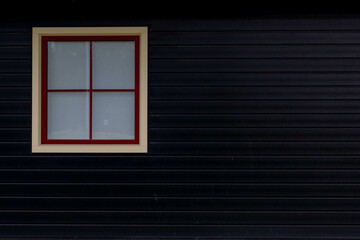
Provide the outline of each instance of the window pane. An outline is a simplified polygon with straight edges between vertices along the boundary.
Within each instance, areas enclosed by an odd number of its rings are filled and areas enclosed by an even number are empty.
[[[134,139],[134,132],[135,112],[134,105],[135,97],[134,92],[94,92],[93,95],[93,139]]]
[[[70,42],[52,41],[48,41],[48,89],[89,89],[90,59],[90,55],[89,42]]]
[[[48,139],[89,139],[89,93],[85,92],[48,92]]]
[[[93,89],[134,89],[135,75],[135,46],[134,42],[130,41],[114,41],[105,42],[97,41],[92,43],[93,69]]]

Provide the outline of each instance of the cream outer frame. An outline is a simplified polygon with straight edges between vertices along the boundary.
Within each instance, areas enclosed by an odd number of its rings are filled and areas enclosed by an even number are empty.
[[[147,135],[148,129],[147,125],[148,113],[148,27],[34,27],[32,33],[32,152],[35,153],[147,153]],[[140,89],[139,128],[139,144],[41,144],[41,36],[139,36],[140,40]]]

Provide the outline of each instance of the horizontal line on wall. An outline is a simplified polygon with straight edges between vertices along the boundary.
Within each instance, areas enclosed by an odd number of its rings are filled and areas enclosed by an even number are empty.
[[[331,47],[344,46],[360,46],[360,41],[356,42],[351,42],[345,43],[335,42],[331,43],[327,42],[321,43],[322,42],[316,43],[300,43],[302,42],[296,43],[287,42],[275,43],[268,42],[254,43],[228,43],[226,42],[198,44],[194,39],[193,43],[178,43],[180,44],[174,43],[156,43],[152,44],[151,41],[149,47],[150,52],[152,47],[209,47],[220,47],[218,46],[224,47],[245,46],[243,47],[250,46],[248,47],[255,46],[282,46],[286,47],[290,46],[327,46]],[[0,51],[2,47],[3,48],[18,48],[31,49],[32,45],[30,44],[3,44],[2,45],[0,41]],[[179,33],[178,31],[174,33]],[[198,33],[198,31],[195,32]]]
[[[58,172],[71,170],[75,172],[78,171],[93,172],[91,171],[108,172],[114,172],[118,171],[123,172],[141,171],[148,172],[159,172],[170,171],[168,172],[175,171],[183,172],[192,171],[204,172],[211,171],[223,172],[232,171],[260,171],[258,172],[273,171],[273,172],[280,171],[288,172],[295,171],[304,171],[302,172],[311,171],[321,172],[334,171],[360,171],[360,166],[359,168],[353,167],[335,167],[331,168],[327,167],[320,167],[322,168],[312,166],[307,168],[291,168],[287,167],[279,168],[275,168],[241,167],[235,168],[237,167],[225,168],[191,168],[133,168],[127,168],[123,167],[115,168],[62,168],[55,167],[49,168],[2,168],[1,170],[2,172],[23,171],[27,171],[32,172],[30,171]]]
[[[208,103],[231,102],[235,102],[233,103],[240,102],[281,102],[285,101],[290,102],[288,101],[297,102],[302,101],[306,102],[313,101],[330,102],[343,101],[352,102],[350,101],[356,102],[360,102],[360,98],[358,99],[175,99],[177,100],[171,99],[154,99],[150,100],[150,103],[173,102],[189,102],[204,103]],[[31,100],[0,100],[0,103],[31,103]],[[267,112],[264,112],[260,113],[256,113],[259,114],[276,114],[278,113]],[[177,114],[175,113],[170,112],[168,113],[153,113],[158,115],[161,114]],[[307,112],[297,113],[299,114],[311,114],[311,112],[305,113]],[[336,113],[317,113],[320,114],[336,114]],[[206,114],[217,114],[215,113],[203,113]],[[244,114],[254,114],[252,113],[241,113]],[[281,114],[290,114],[285,112]],[[183,112],[181,113],[178,114],[187,114]],[[352,113],[349,114],[356,114],[356,112]],[[225,113],[217,113],[220,114],[227,114]],[[337,113],[339,114],[345,114],[341,112],[342,113]],[[198,114],[203,114],[201,113],[195,113]],[[27,114],[25,113],[20,113],[23,114]],[[293,114],[297,114],[295,113],[290,113]]]
[[[356,126],[356,127],[347,126],[341,127],[343,126],[330,127],[332,126],[324,127],[319,126],[307,127],[298,126],[294,127],[289,127],[269,126],[265,127],[259,126],[260,127],[254,126],[256,127],[252,126],[246,127],[248,126],[238,127],[227,126],[223,127],[204,127],[201,126],[197,127],[150,127],[147,129],[152,130],[202,130],[206,130],[204,129],[213,130],[225,130],[232,129],[236,130],[243,129],[270,129],[268,130],[277,129],[333,129],[340,129],[338,130],[345,129],[359,129],[360,127]],[[14,128],[0,128],[0,130],[10,130],[27,129],[25,130],[31,129],[31,127],[27,128],[16,128],[12,127]]]
[[[238,29],[234,28],[223,30],[220,29],[206,30],[199,29],[189,30],[188,29],[184,30],[178,29],[180,30],[153,30],[149,32],[153,34],[160,33],[172,33],[170,32],[179,33],[194,33],[192,32],[201,33],[205,33],[216,32],[220,33],[229,32],[304,32],[304,33],[308,32],[312,33],[314,32],[318,32],[325,33],[323,32],[332,33],[346,33],[344,32],[353,33],[358,33],[358,30],[355,26],[354,29]],[[264,23],[268,19],[273,20],[273,18],[269,17],[271,18],[256,18],[256,20],[263,20]],[[324,20],[326,19],[330,20],[334,20],[334,18],[332,17],[323,17],[320,19]],[[293,18],[291,19],[302,20],[310,20],[307,18]],[[336,18],[336,20],[348,20],[348,18]],[[16,33],[18,32],[7,32],[9,33]],[[26,32],[19,32],[22,33],[28,33]],[[355,18],[358,19],[358,17]],[[278,20],[280,19],[275,19]]]
[[[266,172],[323,172],[360,172],[360,170],[356,170],[350,169],[346,170],[334,169],[306,169],[302,170],[296,169],[276,169],[278,170],[270,169],[263,169],[265,170],[257,169],[215,169],[158,169],[102,169],[88,169],[84,168],[78,169],[24,169],[8,169],[0,168],[0,172],[165,172],[163,171],[170,172]]]
[[[30,61],[33,59],[28,57],[24,58],[1,58],[1,55],[0,57],[0,61],[24,61],[22,60]]]
[[[156,84],[149,85],[151,94],[151,89],[175,89],[179,88],[188,89],[195,89],[199,88],[200,89],[205,87],[208,89],[214,88],[215,89],[222,88],[226,89],[231,88],[239,88],[237,89],[246,88],[280,88],[284,87],[291,88],[314,88],[312,87],[320,88],[343,87],[351,88],[352,87],[359,87],[360,83],[358,84],[242,84],[240,83],[232,85],[226,84],[211,85],[207,85],[206,83],[199,85],[170,85],[160,84],[156,85]],[[31,91],[31,86],[7,86],[3,85],[5,86],[0,86],[0,90],[27,90]],[[73,92],[90,91],[89,89],[49,89],[48,92]],[[134,91],[134,89],[92,89],[92,91]],[[332,100],[330,99],[321,99],[324,100]],[[303,99],[306,100],[312,100],[310,99]],[[231,100],[236,100],[235,98]]]
[[[249,74],[288,74],[297,73],[304,74],[302,73],[311,74],[323,73],[327,74],[344,73],[360,73],[360,71],[352,71],[354,70],[348,71],[234,71],[230,72],[228,71],[208,72],[183,72],[185,71],[177,72],[170,72],[162,71],[154,72],[156,71],[151,71],[151,67],[149,71],[150,76],[152,74],[221,74],[225,73],[230,74],[240,74],[244,73]],[[8,73],[10,72],[6,72],[4,73]]]
[[[197,58],[193,57],[189,58],[178,58],[170,57],[172,58],[164,57],[163,58],[157,57],[150,57],[148,62],[155,61],[161,61],[165,60],[170,61],[202,61],[207,62],[205,61],[228,60],[356,60],[360,59],[360,57],[248,57],[244,58],[228,57],[206,58]],[[0,58],[0,62],[3,61],[10,62],[27,61],[31,62],[32,58],[25,57],[27,58],[1,58],[1,55]],[[356,71],[343,71],[346,72],[358,72]],[[300,72],[309,72],[305,70],[303,71]],[[265,71],[258,71],[258,73],[263,72]],[[150,73],[154,73],[152,72],[151,71],[151,67],[150,69]],[[17,73],[15,72],[7,72],[10,73]],[[26,72],[22,72],[26,74],[28,73]],[[327,72],[331,72],[333,71],[329,71]],[[289,71],[292,72],[294,71]]]
[[[245,88],[280,88],[284,87],[291,88],[311,88],[315,87],[320,88],[341,87],[345,87],[349,88],[354,87],[359,87],[360,83],[358,84],[310,84],[312,85],[306,84],[242,84],[230,85],[226,84],[222,85],[221,84],[217,85],[206,85],[205,83],[201,85],[167,85],[161,84],[157,85],[153,84],[154,85],[149,85],[150,91],[153,89],[175,89],[179,88],[188,89],[204,88],[205,87],[210,89],[212,88],[216,89],[221,88],[240,88],[238,89]],[[31,86],[0,86],[0,90],[27,90],[31,91]],[[48,92],[63,92],[70,91],[68,92],[75,91],[91,91],[88,89],[49,89]],[[92,89],[92,91],[134,91],[134,89]],[[320,99],[323,100],[332,100],[330,99]],[[306,100],[313,100],[311,99],[303,99]],[[335,99],[337,100],[341,100],[343,99]],[[235,98],[231,100],[236,100]],[[344,99],[345,101],[349,99]],[[186,100],[188,99],[183,99]]]
[[[314,185],[345,186],[360,185],[360,182],[345,182],[338,184],[335,182],[325,182],[315,181],[310,183],[308,182],[285,182],[287,183],[281,182],[259,182],[249,181],[233,182],[227,181],[229,182],[206,182],[202,181],[184,182],[179,181],[175,182],[171,181],[167,183],[156,181],[150,181],[145,182],[85,182],[27,182],[26,183],[20,182],[6,182],[0,183],[0,185],[79,185],[92,186],[96,185],[107,186],[115,186],[119,185],[123,186],[144,185],[159,185],[163,186],[170,185],[187,185],[185,186],[194,185],[212,185],[210,186],[217,185],[235,186],[250,185],[260,185],[264,186],[277,185],[287,186],[300,185]]]
[[[332,101],[359,101],[360,103],[360,99],[194,99],[171,99],[171,102],[222,102],[262,102],[266,101],[267,102],[272,101],[276,102],[281,101],[295,101],[293,102],[300,101],[321,101],[325,102]],[[152,99],[151,102],[167,102],[170,100],[168,99]],[[13,102],[13,100],[0,100],[0,102]],[[17,101],[20,102],[31,102],[28,100],[23,100],[21,101]]]
[[[75,182],[71,183],[67,182],[49,182],[45,183],[33,182],[25,182],[13,183],[0,183],[0,185],[42,185],[63,185],[65,186],[67,185],[92,186],[150,186],[156,185],[161,186],[194,186],[359,186],[360,188],[360,183],[346,183],[348,182],[340,183],[323,183],[319,182],[315,183],[306,183],[290,182],[292,183],[282,182],[271,183],[265,182],[248,182],[244,183],[228,182],[230,183],[222,182],[189,182],[166,182],[168,183],[160,182],[133,182],[125,183],[103,182],[105,183],[93,182],[85,183],[79,182]]]
[[[230,71],[224,71],[210,72],[211,75],[212,74],[221,74],[225,73],[232,74],[244,74],[242,73],[251,74],[287,74],[298,73],[309,74],[326,73],[330,74],[343,73],[360,73],[360,71],[355,71],[351,70],[347,71],[309,71],[306,70],[302,71],[234,71],[228,72]],[[202,72],[204,71],[198,72],[183,72],[185,71],[177,72],[155,71],[151,71],[151,66],[149,71],[150,77],[151,75],[152,74],[208,74],[209,72]],[[25,74],[31,74],[31,72],[26,71],[23,71],[19,72],[1,72],[0,75],[3,74],[15,75],[20,73]]]
[[[351,43],[352,42],[346,43],[325,43],[327,42],[321,43],[284,43],[286,42],[280,43],[265,43],[267,42],[261,43],[225,43],[227,42],[219,43],[203,43],[199,44],[194,41],[194,43],[178,43],[180,44],[174,43],[163,43],[165,44],[159,43],[155,43],[149,46],[150,52],[153,47],[158,48],[165,47],[163,48],[170,47],[174,47],[178,48],[187,47],[220,47],[218,46],[225,47],[231,47],[242,46],[247,47],[247,46],[251,47],[254,46],[258,47],[263,46],[279,46],[283,47],[304,46],[311,46],[309,47],[315,46],[315,47],[319,46],[334,47],[341,46],[339,47],[346,46],[355,47],[360,46],[360,41]],[[6,48],[7,46],[12,47],[25,47],[30,45],[0,45],[0,49],[2,47]]]
[[[333,130],[350,129],[356,129],[354,130],[360,129],[360,127],[358,126],[350,127],[352,126],[338,126],[330,127],[332,126],[323,127],[319,126],[307,127],[298,126],[294,127],[290,127],[268,126],[264,127],[260,126],[259,127],[255,126],[250,126],[234,127],[230,126],[220,127],[204,127],[201,126],[197,127],[148,127],[149,130],[180,130],[178,131],[185,130],[218,130],[227,130],[231,129],[235,130],[248,129],[266,129],[270,130],[281,129],[287,129],[291,130],[292,129],[296,130],[307,129],[329,129]],[[0,127],[0,131],[11,131],[30,130],[33,128],[29,127]],[[244,141],[242,142],[246,142],[248,141]],[[317,142],[319,141],[315,141],[313,142]],[[345,141],[341,141],[339,142],[343,142]],[[263,141],[266,142],[268,141]],[[355,141],[350,141],[353,142]]]
[[[214,84],[208,85],[205,83],[202,85],[185,85],[186,83],[183,85],[177,85],[155,84],[151,84],[150,83],[149,88],[180,88],[204,88],[202,87],[211,88],[226,88],[233,87],[231,88],[252,87],[264,88],[269,87],[323,87],[325,88],[329,86],[332,87],[359,87],[360,83],[358,84],[347,84],[349,85],[343,84],[344,83],[338,85],[334,84],[328,85],[324,83],[325,84],[316,84],[312,85],[306,84],[300,85],[302,84],[293,84],[295,85],[287,84],[271,84],[273,85],[267,84],[236,84],[226,84],[218,85]],[[20,88],[25,87],[29,87],[27,86],[18,86]],[[17,86],[14,86],[10,88],[17,88]],[[8,88],[5,85],[4,88]],[[0,85],[0,89],[2,88]]]
[[[207,84],[201,85],[174,85],[162,86],[164,85],[157,86],[149,85],[150,88],[205,88],[203,87],[210,88],[268,88],[266,87],[273,88],[283,87],[294,88],[303,88],[322,87],[326,88],[333,87],[346,87],[359,86],[360,84],[360,83],[358,84],[325,84],[313,84],[309,85],[295,84],[281,84],[277,85],[265,84],[260,84],[238,85],[205,85]],[[0,87],[0,89],[15,89],[20,88],[29,89],[32,87],[26,86],[21,86],[7,87],[3,86],[5,87]],[[359,81],[360,82],[360,78]]]
[[[360,59],[360,57],[340,57],[342,58],[334,57],[321,57],[315,58],[311,57],[293,58],[288,58],[284,57],[278,58],[279,57],[273,58],[263,58],[259,57],[255,58],[213,58],[207,57],[205,58],[149,58],[150,62],[153,61],[162,61],[166,60],[170,62],[173,61],[183,62],[188,61],[198,62],[201,61],[205,62],[217,60],[316,60],[317,62],[321,62],[318,60],[324,60],[324,61],[341,59],[342,60],[349,60]],[[28,61],[30,60],[21,59],[17,60],[11,59],[7,59],[9,60],[0,60],[0,62],[2,61],[6,61],[10,62],[15,61]],[[306,70],[304,70],[304,72],[309,72]],[[319,72],[320,71],[315,71],[315,72]],[[355,70],[350,70],[353,71]],[[289,71],[292,72],[294,71]]]
[[[170,61],[174,60],[175,61],[203,61],[224,60],[356,60],[360,59],[360,57],[305,57],[275,57],[257,57],[237,58],[233,57],[229,58],[224,57],[214,58],[170,58],[166,57],[162,58],[156,57],[158,58],[152,57],[154,58],[149,58],[150,61],[155,61],[159,60],[161,61],[165,60]],[[0,59],[0,61],[3,60],[9,61],[16,60],[18,60],[16,59]],[[19,60],[26,60],[24,59],[18,59]],[[308,71],[303,71],[306,72]]]
[[[162,44],[161,43],[153,44],[149,45],[150,52],[152,47],[219,47],[217,46],[225,47],[230,46],[228,47],[241,46],[250,46],[248,47],[255,46],[286,46],[284,47],[291,46],[315,46],[313,47],[320,46],[335,46],[333,47],[340,46],[360,46],[360,40],[359,42],[339,43],[325,43],[327,42],[321,43],[290,43],[286,42],[280,43],[270,43],[263,42],[265,43],[225,43],[227,42],[221,43],[201,44],[191,43],[185,44],[187,43],[174,44],[170,43],[166,43]],[[1,44],[1,41],[0,44],[0,48],[26,48],[31,49],[32,45],[30,44],[16,44],[12,45],[6,44]],[[27,59],[31,60],[31,58]]]
[[[312,114],[317,115],[327,115],[331,114],[336,115],[355,115],[360,113],[358,112],[348,112],[350,113],[344,112],[346,113],[340,112],[336,113],[332,112],[319,113],[305,112],[299,112],[295,113],[289,112],[278,113],[266,112],[253,113],[249,112],[245,112],[243,113],[196,113],[196,116],[202,116],[211,115],[215,116],[219,115],[223,116],[224,115],[230,116],[235,115],[233,116],[252,115],[285,115],[289,114],[294,115],[308,115]],[[167,113],[163,112],[165,113],[157,113],[149,114],[150,117],[154,115],[159,116],[167,115],[178,116],[182,115],[184,116],[188,115],[188,116],[192,115],[191,112],[187,113],[185,112],[177,113],[173,113],[171,112]]]
[[[184,99],[178,98],[180,99],[164,98],[161,99],[157,98],[149,97],[149,101],[152,102],[204,102],[236,102],[257,101],[284,101],[282,102],[291,101],[342,101],[360,101],[360,96],[359,94],[359,98],[344,99],[330,98],[325,99],[321,98],[315,98],[317,99],[311,98],[300,98],[296,99],[292,98],[274,98],[250,99],[252,98],[244,99],[237,99],[239,98],[233,99],[215,99],[217,98],[209,99],[199,99],[193,98],[195,99],[186,98],[188,99]]]
[[[326,168],[322,167],[322,168],[317,167],[299,168],[288,168],[290,167],[284,168],[262,168],[252,167],[254,168],[246,167],[231,167],[231,170],[240,171],[256,170],[263,172],[268,170],[273,171],[282,170],[288,172],[293,170],[304,171],[316,171],[318,172],[335,170],[344,171],[360,171],[360,168],[348,167],[340,167]],[[119,169],[125,173],[128,169],[130,173],[132,170],[137,171],[137,170],[142,171],[152,172],[153,170],[158,171],[171,171],[175,169],[185,172],[190,169],[190,168],[147,168],[148,169],[142,168],[101,168],[99,172],[103,171],[105,172],[109,171],[109,173],[113,169]],[[54,167],[52,168],[41,168],[43,169],[37,168],[2,168],[4,172],[9,171],[15,170],[24,171],[22,170],[31,172],[31,170],[39,171],[40,170],[44,170],[44,171],[48,170],[56,172],[57,171],[66,171],[70,169],[77,170],[92,171],[97,168],[60,168]],[[219,169],[216,171],[221,172],[230,169],[230,167],[226,168],[201,168],[191,168],[193,171],[205,172],[208,170],[210,171],[215,169]]]
[[[278,144],[285,143],[360,143],[360,141],[337,141],[302,141],[271,141],[256,141],[252,140],[246,141],[235,141],[233,140],[229,141],[225,140],[221,141],[207,141],[203,140],[195,141],[165,141],[167,142],[161,141],[155,141],[149,140],[149,145],[154,144],[166,143],[169,144],[180,144],[184,143],[189,144],[191,143],[196,144],[200,143],[201,144],[205,144],[210,143],[214,144],[219,143],[219,144],[230,143],[228,144],[237,143],[280,143]],[[11,143],[18,144],[31,144],[31,141],[17,141],[11,140],[13,141],[8,141],[2,140],[4,141],[0,141],[0,144],[4,143],[9,144],[13,144]],[[241,156],[247,156],[245,155],[234,154],[232,155]],[[249,154],[249,156],[253,156],[253,154]],[[283,156],[281,155],[274,155],[277,156]],[[275,156],[273,155],[268,155],[271,156]],[[195,155],[193,156],[197,156],[199,155]],[[315,155],[313,156],[317,156],[319,155]],[[338,155],[334,155],[332,156],[336,156]]]
[[[316,228],[317,226],[321,226],[335,228],[350,228],[355,226],[358,228],[359,224],[307,224],[309,225],[303,224],[255,224],[251,225],[247,224],[191,224],[160,224],[162,223],[156,224],[124,224],[102,223],[103,224],[95,223],[94,224],[88,223],[89,224],[83,223],[56,223],[52,224],[46,223],[20,223],[8,224],[0,223],[0,227],[7,227],[16,226],[27,227],[25,226],[32,227],[81,227],[118,227],[122,226],[127,227],[202,227],[202,226],[206,227],[210,226],[227,227],[240,227],[238,226],[247,227],[253,227],[258,228],[264,227],[268,228],[275,227],[280,227],[289,226],[297,228]]]
[[[285,143],[360,143],[360,141],[313,141],[287,141],[289,140],[283,141],[255,141],[251,140],[247,141],[229,141],[225,140],[221,141],[207,141],[203,140],[195,141],[165,141],[155,141],[149,140],[149,144],[151,148],[151,144],[167,143],[171,144],[184,143],[190,144],[191,143],[197,144],[198,143],[204,144],[209,143],[218,143],[222,144],[227,143],[231,144],[232,143],[280,143],[278,144]],[[12,143],[10,142],[5,142],[8,143]],[[26,142],[21,142],[24,143],[28,143]],[[20,142],[15,142],[18,143]],[[236,155],[238,154],[233,154]]]
[[[303,57],[299,58],[279,57],[275,57],[271,58],[267,57],[263,58],[259,57],[253,58],[254,57],[248,58],[212,58],[208,57],[204,58],[151,58],[150,56],[149,60],[152,61],[162,61],[166,60],[171,62],[172,61],[205,61],[203,62],[218,60],[293,60],[291,59],[298,60],[326,60],[324,61],[331,60],[349,60],[360,59],[360,57]],[[3,62],[27,62],[31,63],[32,58],[26,58],[28,59],[21,58],[17,59],[11,58],[7,59],[0,59],[0,63]],[[22,73],[26,73],[28,72],[24,72]],[[303,71],[306,72],[308,71]],[[333,71],[328,71],[331,72]]]
[[[180,33],[187,33],[200,32],[202,33],[217,32],[221,33],[226,32],[309,32],[311,33],[316,32],[343,33],[347,32],[358,33],[358,29],[355,24],[353,28],[341,29],[320,29],[322,28],[314,29],[275,29],[240,29],[235,27],[227,29],[220,29],[216,27],[213,29],[201,29],[193,29],[195,30],[187,29],[178,29],[178,26],[174,29],[164,30],[156,29],[156,26],[154,24],[153,28],[149,29],[149,33],[153,34],[160,33],[169,33],[173,32]],[[321,16],[320,20],[341,21],[341,20],[348,21],[349,19],[349,23],[357,23],[357,21],[351,21],[354,20],[359,20],[357,15],[352,16],[350,15],[345,18],[342,16],[337,17],[332,15],[331,17],[324,15],[326,16]],[[29,27],[18,29],[17,30],[16,26],[9,30],[10,29],[2,30],[0,26],[0,34],[24,34],[31,35],[32,31],[27,29],[29,29]],[[278,18],[274,19],[273,17],[257,17],[256,21],[260,20],[266,23],[267,20],[283,20]],[[290,20],[302,20],[309,21],[314,19],[312,18],[299,16],[295,16]],[[251,17],[249,18],[244,18],[243,21],[253,20]],[[187,22],[185,22],[185,28]],[[314,17],[318,17],[317,15]]]
[[[280,196],[276,197],[262,196],[254,196],[256,197],[249,196],[243,197],[235,196],[215,196],[217,197],[211,196],[196,196],[190,197],[178,196],[174,197],[168,196],[156,196],[157,200],[360,200],[360,197],[345,197],[323,196],[325,197],[318,196],[314,197],[308,196],[310,197],[296,196],[284,197]],[[137,199],[154,200],[155,197],[143,196],[130,197],[124,196],[119,197],[105,196],[106,197],[100,196],[87,196],[83,197],[75,196],[38,196],[34,197],[24,196],[0,196],[0,199],[49,199],[53,200],[58,199],[77,199],[84,200],[111,199],[115,200],[120,199]]]
[[[31,71],[30,73],[26,72],[13,72],[9,73],[5,72],[0,72],[0,76],[8,75],[12,76],[13,75],[19,75],[23,76],[25,75],[31,77],[32,75]]]
[[[357,210],[353,211],[346,210],[342,211],[338,210],[250,210],[252,211],[246,210],[65,210],[67,209],[61,210],[26,210],[28,209],[23,210],[19,209],[9,210],[1,210],[0,208],[0,213],[142,213],[146,214],[149,213],[180,213],[222,213],[226,214],[239,213],[249,213],[280,214],[293,214],[291,213],[298,214],[300,213],[303,214],[360,214],[360,211]]]

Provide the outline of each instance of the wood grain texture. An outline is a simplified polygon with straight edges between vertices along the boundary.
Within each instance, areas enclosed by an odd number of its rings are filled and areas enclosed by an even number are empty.
[[[0,238],[8,240],[33,239],[53,240],[58,239],[183,239],[328,239],[360,239],[360,173],[360,50],[359,17],[339,16],[316,17],[304,16],[300,17],[238,18],[123,18],[91,19],[23,20],[0,22]],[[149,152],[145,154],[71,154],[31,153],[31,28],[43,26],[149,26]]]

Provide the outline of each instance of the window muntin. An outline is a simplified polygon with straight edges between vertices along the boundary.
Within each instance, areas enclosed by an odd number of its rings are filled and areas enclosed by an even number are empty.
[[[63,28],[33,27],[33,67],[32,136],[32,152],[69,152],[116,153],[147,152],[147,27],[75,27]],[[129,59],[134,58],[136,62],[134,74],[127,74],[127,81],[122,81],[121,85],[111,80],[101,83],[95,80],[95,75],[101,75],[101,69],[112,66],[93,66],[89,59],[94,63],[94,57],[90,58],[90,47],[92,48],[91,54],[102,56],[97,53],[102,52],[106,55],[112,52],[107,49],[118,42],[125,43],[123,50],[127,48],[129,53],[121,55]],[[44,82],[44,75],[47,76],[48,66],[44,67],[44,59],[49,58],[43,39],[53,44],[56,48],[63,47],[60,43],[66,43],[76,50],[75,58],[69,66],[81,65],[78,75],[82,76],[78,82],[72,81],[49,81]],[[77,99],[77,104],[70,104],[62,100],[60,105],[71,105],[58,112],[52,108],[52,112],[48,111],[47,104],[59,105],[59,99],[64,98],[60,95],[71,95],[73,99]],[[61,128],[61,125],[66,125],[66,121],[73,123],[74,131],[67,131],[57,132],[56,128]],[[52,123],[55,131],[48,131],[47,118],[57,119]],[[73,112],[68,119],[59,121],[60,117],[64,118],[61,111]],[[125,61],[121,68],[132,69]],[[119,62],[119,54],[114,53],[113,58]],[[53,80],[62,75],[55,71]],[[127,112],[130,117],[126,118],[119,112]],[[111,104],[115,107],[120,111],[111,111]],[[121,125],[114,125],[113,122],[121,122]],[[71,46],[71,44],[77,44],[82,46]],[[125,125],[133,125],[127,129]],[[105,126],[111,126],[111,131]],[[112,101],[110,105],[105,102]],[[122,104],[123,110],[119,110]],[[104,108],[105,104],[109,108]]]

